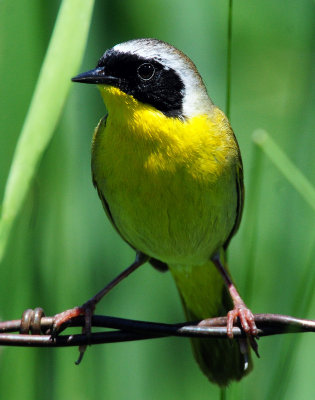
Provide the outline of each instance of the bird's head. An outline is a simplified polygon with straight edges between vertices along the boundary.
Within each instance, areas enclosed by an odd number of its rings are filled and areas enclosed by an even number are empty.
[[[99,60],[95,69],[85,72],[71,79],[75,82],[97,84],[100,88],[106,104],[106,96],[119,96],[119,93],[129,96],[134,100],[151,106],[160,111],[165,115],[169,117],[189,118],[197,115],[208,114],[213,105],[209,98],[203,82],[193,62],[185,55],[174,47],[162,41],[154,39],[136,39],[119,44],[108,50],[104,54]]]

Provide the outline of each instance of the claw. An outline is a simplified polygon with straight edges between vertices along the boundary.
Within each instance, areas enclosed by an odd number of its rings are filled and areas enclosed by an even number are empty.
[[[51,336],[54,340],[60,332],[66,328],[67,324],[69,323],[71,319],[79,316],[84,314],[84,311],[82,307],[75,307],[71,309],[70,309],[55,315],[53,325],[51,331]]]
[[[65,311],[61,313],[55,315],[54,320],[54,324],[53,322],[51,337],[55,337],[65,328],[67,323],[72,319],[79,316],[85,316],[85,323],[82,329],[82,333],[89,336],[91,332],[92,321],[92,317],[95,309],[95,303],[93,300],[89,300],[81,306],[72,308]]]
[[[236,305],[234,309],[228,312],[227,319],[227,334],[230,339],[234,338],[233,337],[233,326],[237,319],[239,318],[241,326],[245,333],[252,336],[257,336],[258,332],[252,312],[243,304],[241,305]]]
[[[95,302],[91,300],[81,306],[70,309],[56,315],[55,315],[53,324],[51,334],[52,339],[55,339],[58,334],[64,329],[66,328],[67,324],[73,318],[84,315],[85,319],[84,327],[83,325],[82,329],[82,333],[89,337],[91,333],[92,319],[93,314],[95,309]],[[85,353],[87,346],[83,345],[79,347],[79,356],[75,364],[79,365],[82,360]]]
[[[233,339],[233,326],[237,319],[239,318],[241,326],[243,330],[246,334],[248,338],[251,347],[259,359],[258,346],[256,339],[259,339],[258,334],[258,330],[255,323],[254,316],[250,310],[243,303],[235,306],[233,310],[229,311],[227,315],[227,336],[231,339]]]

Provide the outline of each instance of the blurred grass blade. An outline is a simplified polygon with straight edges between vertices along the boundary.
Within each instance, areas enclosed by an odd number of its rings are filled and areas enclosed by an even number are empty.
[[[298,282],[297,279],[296,292],[292,296],[293,303],[290,308],[290,315],[303,317],[307,318],[315,295],[314,289],[315,285],[315,274],[312,274],[313,270],[313,262],[315,255],[315,232],[311,237],[309,250],[301,255],[301,266],[306,266]],[[290,340],[286,339],[282,345],[281,358],[276,360],[275,363],[274,373],[268,389],[266,399],[275,398],[286,398],[287,391],[294,372],[294,365],[298,353],[300,349],[301,336],[299,335]]]
[[[282,150],[281,150],[265,130],[256,130],[253,134],[253,140],[271,160],[274,164],[291,184],[300,194],[309,205],[315,210],[315,188],[302,173],[288,158]],[[275,398],[284,398],[294,369],[294,364],[299,348],[300,336],[289,340],[285,339],[282,344],[281,357],[275,361],[275,365],[273,377],[270,383],[265,397],[266,399]],[[305,270],[297,287],[295,296],[292,295],[293,303],[291,309],[290,315],[306,315],[313,298],[314,292],[313,288],[315,276],[312,277],[313,255],[314,243],[312,239],[310,250],[301,256],[300,266],[306,266]]]
[[[16,148],[4,194],[0,223],[0,261],[2,260],[12,225],[22,205],[35,173],[37,165],[51,138],[64,104],[70,85],[70,79],[76,72],[81,61],[86,44],[94,0],[63,0],[59,12],[51,39],[33,96]]]
[[[228,13],[228,24],[227,45],[227,61],[226,82],[226,115],[229,120],[230,118],[230,112],[231,84],[231,61],[232,39],[232,18],[233,0],[229,0]]]
[[[304,199],[313,209],[315,212],[315,189],[305,176],[301,172],[289,159],[283,151],[277,145],[266,131],[260,129],[253,132],[253,140],[265,153],[271,160],[274,164],[282,173],[291,184],[300,194]]]
[[[258,224],[259,218],[260,203],[262,195],[261,189],[262,183],[263,161],[263,154],[260,148],[253,145],[251,168],[249,169],[248,176],[247,204],[246,217],[244,224],[247,228],[244,231],[243,241],[246,245],[246,251],[244,251],[244,283],[243,285],[246,296],[246,301],[250,304],[252,300],[254,292],[254,284],[255,268],[257,265],[256,261],[258,244],[259,244],[259,228]]]
[[[297,336],[290,340],[286,339],[282,345],[281,358],[276,360],[275,361],[274,373],[270,382],[267,393],[266,399],[282,399],[286,398],[287,393],[294,371],[294,366],[298,353],[300,350],[300,344],[302,339],[300,335],[295,335]],[[310,248],[306,257],[303,257],[301,264],[307,266],[297,286],[296,294],[291,296],[293,300],[295,300],[291,307],[292,311],[289,315],[297,315],[307,317],[311,307],[314,297],[315,274],[312,274],[313,268],[313,262],[315,254],[314,237],[314,232],[313,234]]]

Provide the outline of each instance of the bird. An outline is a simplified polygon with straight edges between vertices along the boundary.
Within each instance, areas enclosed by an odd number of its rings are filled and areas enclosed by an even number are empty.
[[[193,353],[201,369],[208,379],[222,387],[248,374],[253,367],[250,348],[257,333],[253,314],[247,307],[236,289],[229,272],[226,259],[227,249],[241,222],[244,198],[243,169],[240,151],[237,140],[226,116],[213,102],[195,65],[188,56],[168,43],[157,39],[141,38],[120,43],[107,50],[98,61],[96,68],[78,75],[71,81],[97,85],[106,106],[107,114],[100,121],[93,136],[91,164],[93,181],[107,216],[118,233],[136,252],[136,260],[129,268],[88,302],[57,318],[56,327],[64,322],[68,316],[85,314],[87,320],[92,316],[96,304],[110,289],[131,272],[148,261],[152,266],[161,271],[169,271],[173,277],[188,321],[201,321],[200,326],[207,326],[208,318],[227,315],[227,338],[191,339]],[[238,318],[247,336],[242,339],[233,339],[232,326]]]

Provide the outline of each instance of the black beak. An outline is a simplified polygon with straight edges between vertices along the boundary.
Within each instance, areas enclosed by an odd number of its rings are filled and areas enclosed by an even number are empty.
[[[85,83],[90,84],[102,84],[113,85],[117,85],[118,79],[118,78],[106,75],[104,69],[104,68],[99,67],[94,69],[80,74],[76,76],[71,79],[73,82]]]

